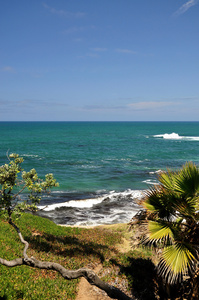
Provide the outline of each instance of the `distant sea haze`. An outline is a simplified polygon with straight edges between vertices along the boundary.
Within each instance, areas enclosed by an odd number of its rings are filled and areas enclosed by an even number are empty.
[[[35,167],[40,177],[44,177],[46,173],[53,173],[60,186],[49,195],[43,198],[39,206],[42,210],[38,214],[51,219],[56,223],[70,225],[91,225],[108,224],[122,222],[128,222],[140,208],[136,201],[143,196],[143,192],[153,184],[157,184],[157,173],[168,168],[176,169],[181,167],[186,161],[192,161],[199,165],[199,122],[0,122],[0,165],[4,164],[7,160],[6,153],[17,153],[24,157],[23,169],[28,170]],[[21,196],[26,199],[26,193]]]

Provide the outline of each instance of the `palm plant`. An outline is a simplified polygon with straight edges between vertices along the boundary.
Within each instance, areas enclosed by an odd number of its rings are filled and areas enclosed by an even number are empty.
[[[146,235],[142,242],[144,244],[160,248],[160,256],[158,266],[157,266],[159,274],[164,277],[167,283],[173,284],[183,280],[187,276],[191,279],[192,283],[195,282],[195,289],[198,285],[199,277],[199,267],[198,269],[199,261],[199,169],[192,163],[188,163],[178,171],[169,171],[160,173],[158,177],[159,184],[154,186],[146,192],[146,196],[142,203],[147,213],[147,224],[148,230]]]

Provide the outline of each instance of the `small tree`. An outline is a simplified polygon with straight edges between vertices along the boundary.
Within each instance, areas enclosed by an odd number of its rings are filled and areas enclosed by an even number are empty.
[[[180,171],[170,171],[160,173],[158,177],[159,183],[146,192],[146,196],[142,203],[146,214],[144,220],[140,221],[146,224],[147,232],[142,240],[142,244],[152,246],[158,250],[159,256],[159,261],[157,268],[160,275],[165,279],[168,284],[174,284],[179,282],[183,282],[185,278],[189,278],[192,288],[192,294],[191,299],[198,299],[199,289],[199,169],[192,163],[187,163]]]
[[[23,213],[28,210],[33,211],[37,211],[37,205],[40,201],[43,193],[50,192],[50,188],[59,186],[52,174],[47,174],[45,177],[45,181],[39,178],[35,169],[32,169],[28,172],[23,171],[21,167],[23,160],[24,159],[17,154],[12,154],[8,156],[9,162],[0,167],[0,213],[6,217],[9,223],[17,232],[20,240],[24,245],[23,256],[10,261],[0,258],[0,264],[10,267],[25,265],[35,268],[51,270],[54,270],[60,273],[62,277],[69,280],[81,277],[85,277],[89,283],[95,285],[106,292],[111,297],[115,299],[130,300],[130,298],[117,288],[110,285],[100,280],[98,276],[91,270],[83,268],[76,270],[68,270],[59,264],[52,262],[44,262],[28,256],[27,251],[29,246],[28,242],[24,239],[20,230],[14,222],[15,217],[19,217]],[[27,200],[23,201],[20,196],[23,191],[27,190]]]
[[[28,172],[22,170],[21,165],[24,160],[17,154],[10,154],[9,157],[9,164],[2,165],[0,168],[0,183],[1,187],[0,194],[0,212],[7,216],[11,223],[14,215],[19,215],[26,210],[37,211],[37,204],[40,202],[42,193],[50,192],[50,188],[59,186],[51,173],[50,173],[45,176],[45,181],[39,178],[35,169],[32,169]],[[28,199],[22,202],[20,195],[24,190],[28,190]],[[18,175],[21,174],[21,177]]]

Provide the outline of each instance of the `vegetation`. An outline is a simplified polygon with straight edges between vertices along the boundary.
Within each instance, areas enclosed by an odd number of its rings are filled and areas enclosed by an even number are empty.
[[[2,257],[0,257],[0,264],[6,267],[20,267],[21,272],[26,273],[26,277],[30,280],[33,278],[29,270],[25,271],[24,267],[28,266],[32,268],[37,268],[41,270],[50,270],[55,271],[60,274],[65,279],[69,280],[84,277],[88,280],[88,282],[95,285],[106,292],[110,296],[115,299],[127,300],[131,299],[119,289],[99,279],[99,278],[93,271],[82,266],[79,269],[75,270],[74,266],[79,268],[79,264],[77,263],[75,258],[70,258],[69,264],[72,270],[69,270],[63,266],[62,261],[56,262],[46,261],[40,260],[44,257],[40,257],[29,256],[27,252],[30,248],[30,243],[43,251],[47,246],[47,256],[49,255],[53,242],[53,249],[59,253],[65,253],[66,249],[62,246],[56,249],[57,238],[51,233],[45,238],[49,243],[44,242],[40,237],[44,235],[39,229],[39,234],[35,228],[37,238],[36,240],[28,238],[28,235],[24,238],[20,229],[22,226],[21,222],[18,225],[18,218],[23,212],[28,210],[35,211],[40,200],[42,193],[48,192],[50,188],[58,185],[52,174],[47,174],[44,180],[40,179],[37,174],[35,169],[33,169],[28,172],[23,171],[21,167],[23,160],[24,159],[17,154],[12,154],[8,157],[9,163],[0,167],[0,183],[1,187],[0,194],[0,213],[12,227],[13,233],[17,234],[23,247],[16,249],[15,246],[16,241],[10,241],[12,247],[9,247],[7,243],[9,238],[9,234],[6,227],[4,232],[5,236],[2,241]],[[61,243],[65,244],[67,240],[70,241],[79,248],[79,243],[75,238],[70,239],[61,237]],[[23,289],[17,290],[18,280],[16,287],[18,298],[22,297],[26,290],[26,283],[23,284]],[[29,288],[29,296],[26,296],[27,299],[33,298],[38,289],[35,284],[34,292]],[[21,193],[26,190],[28,190],[28,200],[22,201],[20,197]],[[31,223],[26,220],[24,232],[26,232]],[[96,252],[93,246],[89,248],[94,253]],[[58,283],[57,287],[62,288],[62,283]],[[6,288],[6,289],[10,286],[11,282],[10,279]],[[54,283],[48,281],[48,287]],[[52,295],[48,290],[48,294],[52,300]],[[16,258],[19,253],[23,253],[23,255]],[[7,271],[3,268],[6,278]],[[2,225],[1,227],[3,230],[3,218],[1,221]],[[18,278],[16,270],[15,278]],[[14,254],[14,258],[12,254],[14,249],[15,249]],[[42,286],[44,283],[43,278],[42,280]],[[8,252],[8,258],[5,257]],[[4,223],[4,227],[8,224]],[[39,297],[41,300],[41,292]],[[46,288],[47,281],[44,287]]]
[[[10,154],[8,158],[9,160],[9,164],[5,164],[0,167],[0,183],[1,187],[0,194],[0,212],[4,214],[8,218],[10,223],[12,223],[12,218],[18,216],[25,210],[30,210],[34,211],[37,209],[37,205],[41,199],[41,195],[44,193],[50,192],[50,188],[55,187],[59,185],[53,177],[53,174],[50,173],[45,176],[45,180],[40,179],[35,169],[31,169],[29,172],[23,171],[21,165],[24,160],[17,154]],[[25,190],[29,191],[28,192],[28,198],[26,201],[22,201],[20,197],[21,193]],[[21,177],[18,176],[21,175]]]
[[[168,284],[176,284],[180,282],[189,283],[189,287],[191,291],[190,299],[198,299],[199,289],[199,201],[199,169],[192,163],[187,163],[180,171],[171,171],[163,172],[158,176],[159,184],[154,186],[146,192],[146,196],[142,204],[146,210],[146,214],[144,220],[140,223],[147,225],[148,230],[141,242],[145,245],[149,245],[156,249],[159,257],[157,268],[159,273]]]
[[[75,270],[86,266],[93,269],[101,263],[102,267],[99,276],[105,281],[122,289],[130,296],[131,294],[136,295],[138,299],[149,300],[155,299],[155,286],[153,280],[154,266],[150,260],[151,252],[140,250],[128,251],[125,253],[120,253],[115,245],[121,244],[127,230],[127,225],[123,224],[120,228],[114,227],[110,229],[99,227],[89,229],[85,228],[67,227],[58,226],[51,221],[28,213],[21,216],[16,222],[21,231],[29,244],[28,253],[30,257],[33,256],[40,260],[44,260],[53,261],[62,265],[68,269]],[[14,268],[10,268],[0,264],[0,299],[30,299],[34,300],[55,299],[75,299],[77,294],[79,279],[70,280],[66,280],[55,271],[50,270],[31,268],[26,265],[22,265]],[[23,245],[18,242],[18,234],[8,223],[1,218],[0,245],[0,256],[8,260],[12,260],[19,256],[23,251]]]
[[[0,299],[76,299],[78,278],[84,277],[92,284],[97,286],[114,299],[132,299],[131,295],[141,300],[163,299],[162,282],[158,279],[154,265],[155,257],[151,257],[151,253],[145,250],[123,251],[121,244],[127,233],[122,226],[114,230],[101,228],[87,229],[57,226],[49,220],[34,215],[42,194],[50,191],[50,188],[58,185],[52,174],[47,174],[44,180],[40,179],[34,169],[27,172],[23,171],[21,167],[23,159],[16,154],[10,154],[9,163],[0,167],[0,222],[1,226],[0,237],[0,283],[1,287]],[[187,283],[191,292],[184,299],[197,299],[199,290],[199,243],[198,239],[199,233],[199,170],[194,164],[188,163],[179,171],[168,171],[159,175],[159,184],[147,191],[143,204],[145,211],[137,217],[138,223],[144,224],[142,229],[134,233],[134,238],[143,236],[141,243],[154,248],[159,259],[157,266],[158,272],[168,284],[175,284],[179,282]],[[99,274],[102,280],[91,270],[98,264],[102,264],[102,269]],[[21,200],[20,195],[24,190],[28,191],[26,202]],[[33,214],[23,213],[31,210]]]

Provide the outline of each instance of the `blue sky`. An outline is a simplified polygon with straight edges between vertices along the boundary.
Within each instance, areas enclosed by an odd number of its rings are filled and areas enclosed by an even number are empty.
[[[7,0],[0,2],[0,121],[199,121],[199,1],[195,0],[100,0],[43,0]]]

